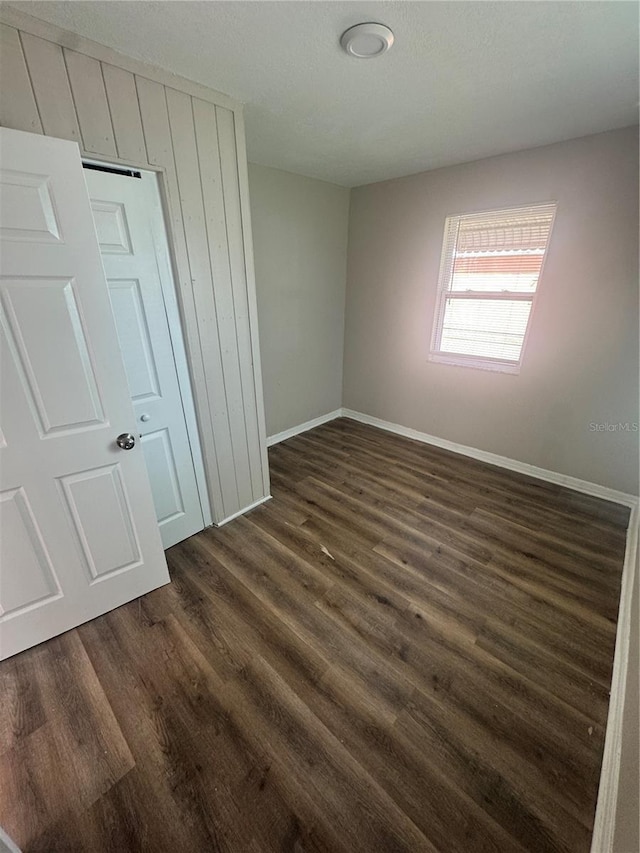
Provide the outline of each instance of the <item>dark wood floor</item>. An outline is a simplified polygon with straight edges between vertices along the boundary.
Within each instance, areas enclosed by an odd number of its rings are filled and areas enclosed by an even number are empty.
[[[0,822],[25,851],[201,851],[331,853],[589,851],[601,761],[628,510],[344,420],[337,420],[271,449],[273,501],[221,529],[205,531],[167,552],[174,583],[0,665]]]

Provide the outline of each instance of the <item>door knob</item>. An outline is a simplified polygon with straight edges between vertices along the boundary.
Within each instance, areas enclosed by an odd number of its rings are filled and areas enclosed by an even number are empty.
[[[144,413],[140,415],[140,420],[143,422],[147,422],[150,420],[151,416],[147,413]]]
[[[128,450],[132,449],[135,445],[135,438],[133,434],[127,433],[123,433],[118,436],[116,440],[116,444],[123,450]]]

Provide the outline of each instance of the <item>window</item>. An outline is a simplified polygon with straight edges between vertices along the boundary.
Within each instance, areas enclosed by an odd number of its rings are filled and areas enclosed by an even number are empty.
[[[556,205],[550,203],[526,207],[447,217],[440,270],[438,294],[430,357],[432,361],[510,372],[518,372],[534,299],[550,236]]]

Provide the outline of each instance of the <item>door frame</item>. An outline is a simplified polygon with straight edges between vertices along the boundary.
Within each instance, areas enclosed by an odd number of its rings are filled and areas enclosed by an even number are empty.
[[[202,514],[205,528],[214,524],[209,495],[209,484],[201,446],[201,439],[194,402],[198,390],[191,378],[190,356],[186,344],[187,335],[176,285],[178,281],[166,189],[165,172],[164,167],[138,166],[115,159],[111,161],[83,155],[81,151],[81,163],[106,167],[118,171],[127,169],[155,174],[160,208],[152,212],[151,223],[158,270],[181,399]]]

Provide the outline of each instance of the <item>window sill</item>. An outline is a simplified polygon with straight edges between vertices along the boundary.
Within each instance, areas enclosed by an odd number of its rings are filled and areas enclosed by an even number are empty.
[[[510,374],[520,374],[520,363],[497,362],[471,357],[466,357],[453,354],[437,353],[430,353],[428,357],[428,361],[452,366],[463,367]]]

